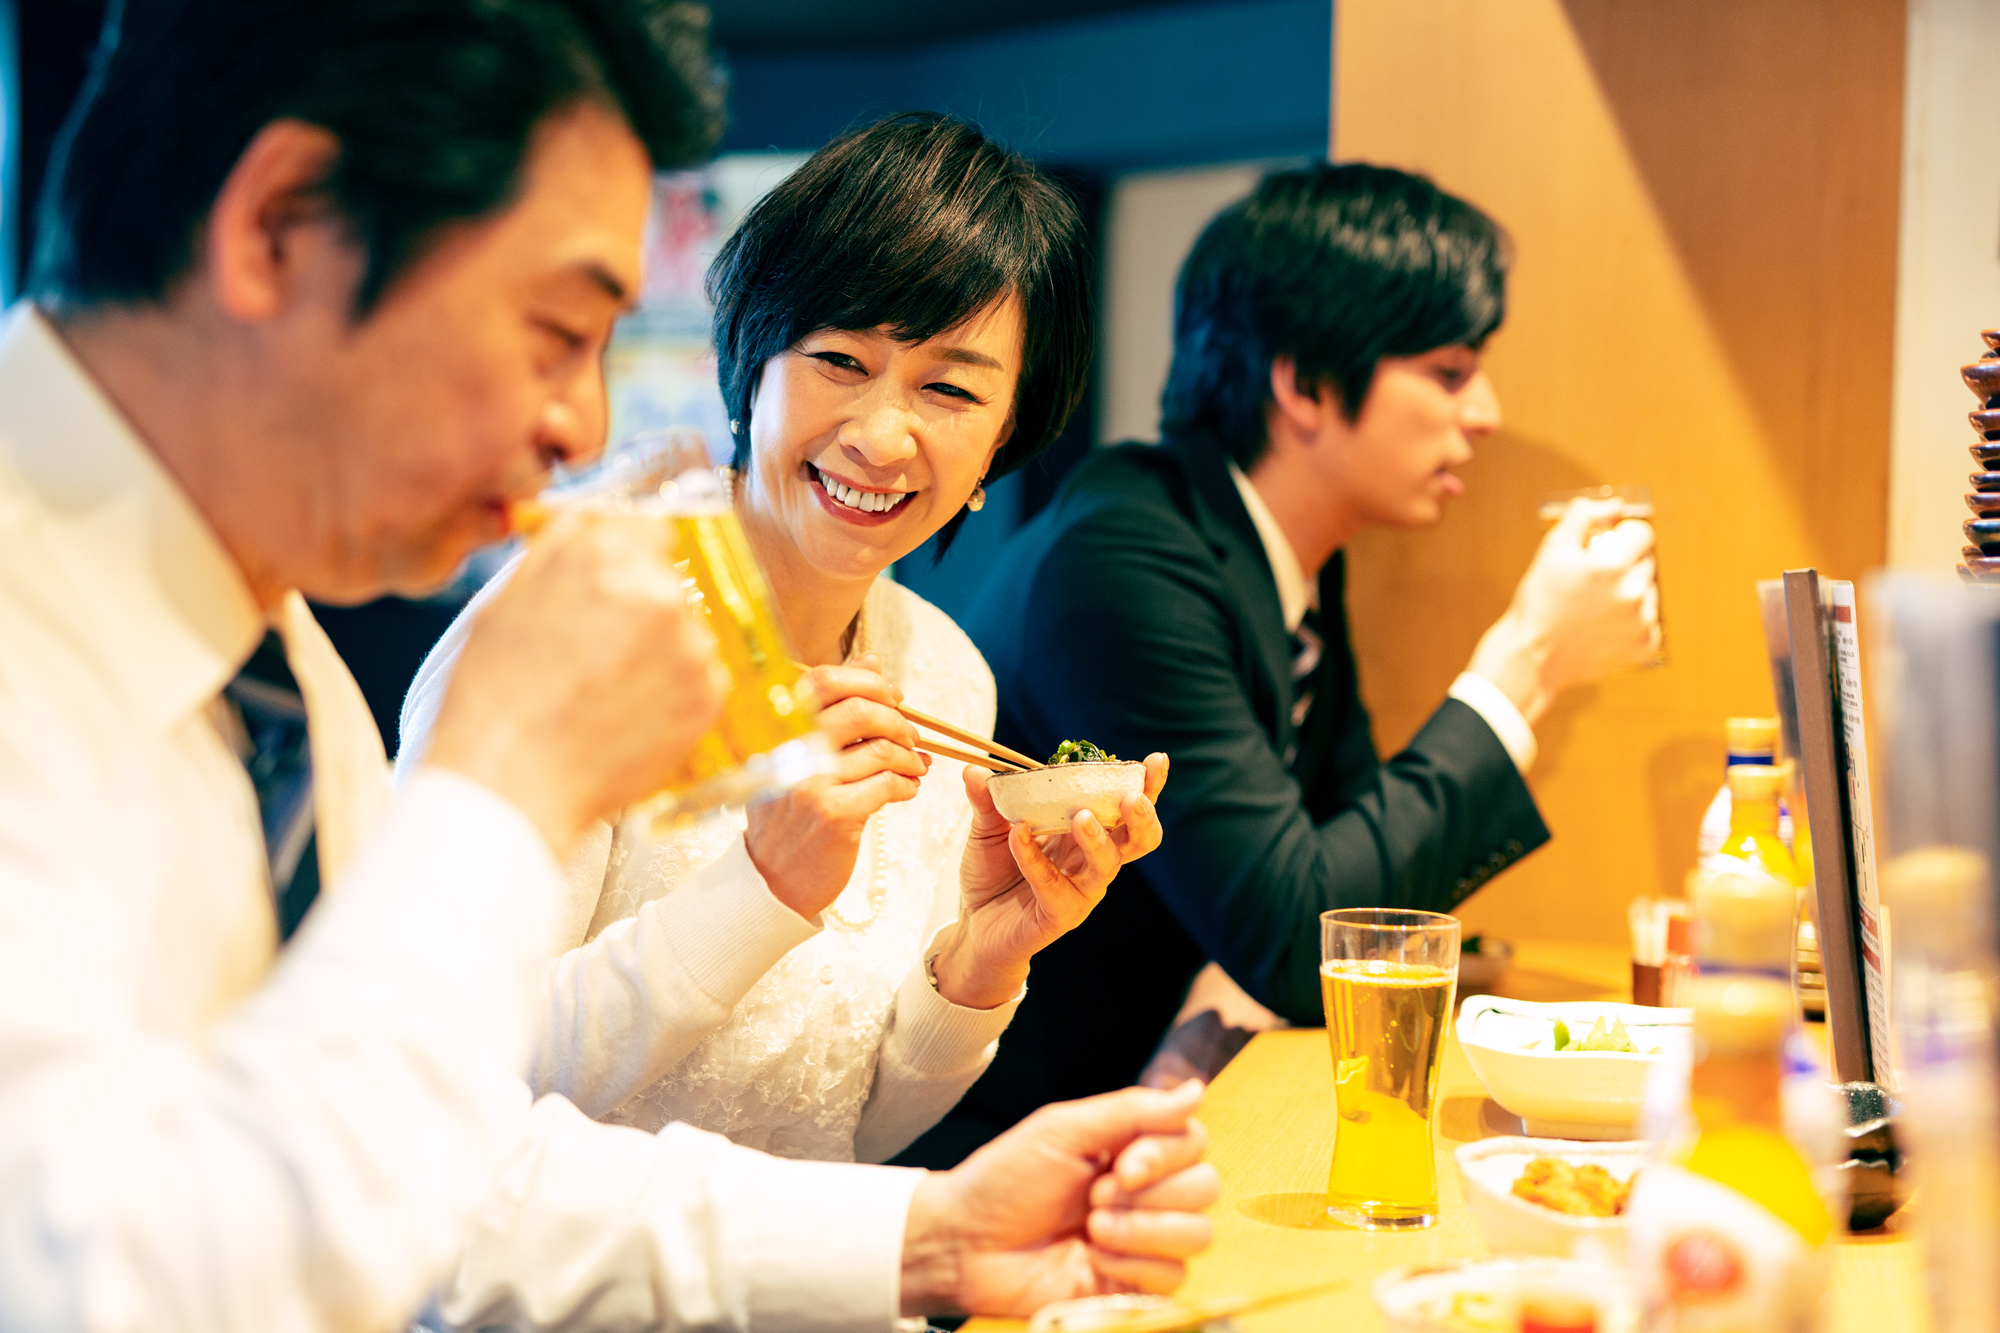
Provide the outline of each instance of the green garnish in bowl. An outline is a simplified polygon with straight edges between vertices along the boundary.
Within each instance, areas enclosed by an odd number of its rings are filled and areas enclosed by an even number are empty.
[[[1580,1041],[1575,1040],[1566,1023],[1559,1017],[1554,1024],[1553,1042],[1555,1051],[1632,1053],[1637,1054],[1658,1054],[1639,1050],[1620,1019],[1612,1019],[1607,1027],[1605,1017],[1600,1015],[1593,1024],[1588,1034]]]
[[[1109,753],[1088,740],[1064,740],[1046,763],[1053,765],[1092,762],[1102,763],[1118,762],[1116,755]]]

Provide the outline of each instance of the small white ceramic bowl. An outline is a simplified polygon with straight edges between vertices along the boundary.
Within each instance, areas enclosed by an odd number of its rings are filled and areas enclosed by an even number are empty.
[[[1469,997],[1460,1010],[1457,1033],[1463,1051],[1489,1097],[1522,1120],[1527,1133],[1533,1137],[1602,1140],[1637,1137],[1648,1072],[1691,1038],[1692,1011],[1597,1002],[1540,1004],[1482,995]],[[1650,1053],[1554,1051],[1553,1025],[1560,1017],[1577,1040],[1583,1039],[1599,1016],[1622,1021],[1638,1046]]]
[[[1468,1206],[1485,1241],[1496,1254],[1567,1256],[1610,1258],[1622,1252],[1626,1219],[1573,1216],[1527,1201],[1511,1191],[1529,1160],[1547,1157],[1600,1166],[1622,1182],[1628,1180],[1647,1162],[1651,1146],[1642,1141],[1581,1144],[1568,1140],[1502,1137],[1464,1144],[1455,1151],[1454,1160],[1464,1184]]]
[[[1394,1269],[1380,1277],[1371,1288],[1376,1303],[1397,1333],[1455,1333],[1459,1330],[1519,1327],[1518,1307],[1523,1297],[1560,1296],[1587,1303],[1596,1311],[1596,1333],[1635,1333],[1639,1326],[1640,1304],[1625,1274],[1615,1266],[1572,1259],[1535,1257],[1449,1262],[1433,1266]]]
[[[1144,764],[1132,761],[1064,763],[1018,773],[994,773],[987,786],[999,813],[1013,823],[1026,823],[1036,835],[1068,833],[1074,813],[1087,808],[1107,830],[1121,823],[1120,803],[1128,795],[1140,795],[1144,789]]]

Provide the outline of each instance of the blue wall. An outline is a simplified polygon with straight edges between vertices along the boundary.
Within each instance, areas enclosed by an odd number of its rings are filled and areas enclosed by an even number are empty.
[[[723,151],[815,149],[848,127],[906,109],[943,110],[970,116],[1018,150],[1054,163],[1107,171],[1325,152],[1329,129],[1332,11],[1330,0],[1209,0],[891,50],[756,54],[731,59],[731,119]]]

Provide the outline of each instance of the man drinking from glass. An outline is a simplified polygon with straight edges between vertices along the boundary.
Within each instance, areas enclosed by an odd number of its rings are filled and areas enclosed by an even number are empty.
[[[427,763],[395,794],[362,696],[305,606],[435,587],[472,547],[507,536],[511,504],[602,447],[605,340],[635,293],[652,173],[706,154],[718,114],[700,10],[633,0],[136,0],[114,10],[86,90],[56,149],[27,304],[0,326],[0,882],[0,1325],[10,1329],[319,1330],[399,1327],[440,1286],[439,1320],[483,1326],[886,1328],[900,1310],[1015,1310],[1101,1288],[1174,1286],[1215,1193],[1189,1097],[1135,1096],[1061,1108],[952,1176],[775,1161],[676,1124],[655,1135],[591,1124],[559,1097],[533,1104],[519,1077],[561,890],[556,861],[584,825],[660,787],[716,716],[726,681],[649,524],[607,515],[558,521],[478,622],[434,729]]]

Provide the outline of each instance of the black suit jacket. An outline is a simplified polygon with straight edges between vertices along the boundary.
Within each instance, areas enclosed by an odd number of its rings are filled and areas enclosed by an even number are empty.
[[[1322,653],[1304,726],[1293,726],[1292,646],[1264,549],[1215,441],[1195,435],[1157,446],[1125,445],[1101,451],[1079,468],[1053,504],[1012,538],[964,620],[998,685],[997,739],[1032,754],[1049,754],[1063,738],[1087,738],[1129,759],[1162,749],[1173,763],[1159,809],[1166,836],[1159,851],[1125,869],[1090,919],[1036,957],[1026,997],[989,1070],[948,1118],[898,1160],[945,1167],[1041,1104],[1131,1084],[1162,1038],[1194,974],[1211,958],[1260,1001],[1295,1023],[1321,1023],[1319,913],[1340,906],[1402,906],[1446,911],[1549,837],[1526,786],[1497,737],[1474,709],[1448,699],[1401,755],[1379,761],[1359,693],[1342,600],[1344,562],[1336,555],[1320,576]]]

